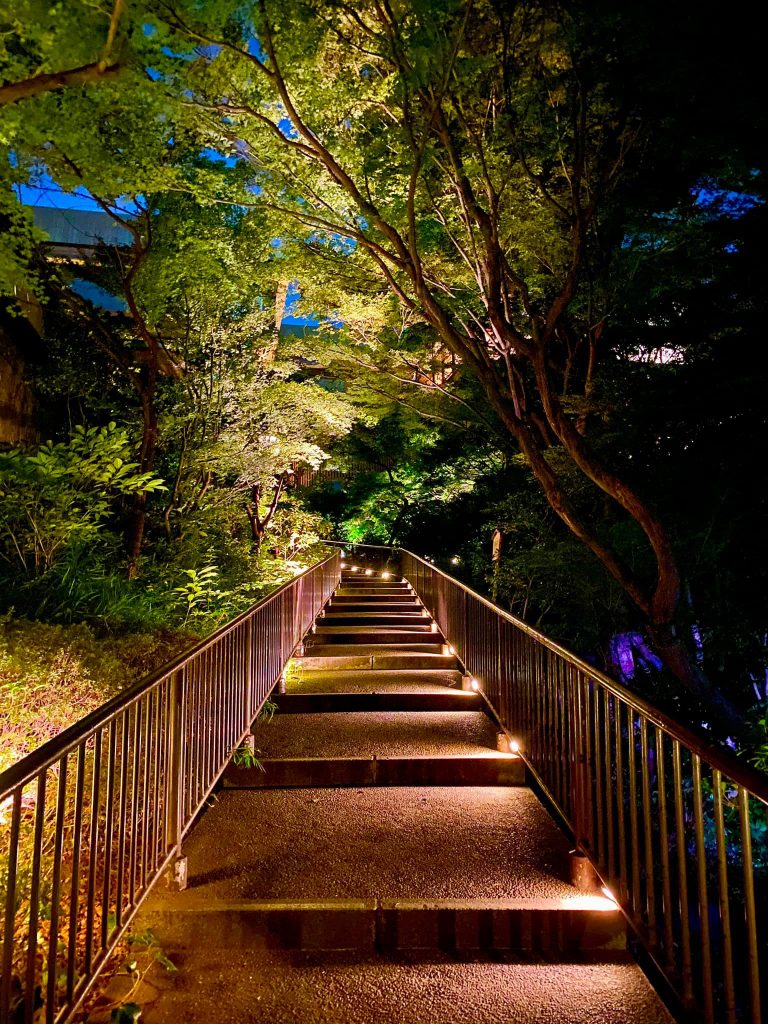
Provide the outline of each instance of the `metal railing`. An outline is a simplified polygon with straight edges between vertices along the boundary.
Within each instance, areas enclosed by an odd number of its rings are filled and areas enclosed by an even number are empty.
[[[340,575],[339,551],[301,574],[165,667],[132,686],[0,775],[0,919],[2,923],[0,1021],[63,1021],[76,1009],[154,882],[177,857],[182,840],[282,672],[283,667],[337,585]]]
[[[623,910],[634,931],[694,1021],[763,1024],[768,1017],[768,1001],[760,986],[768,987],[768,782],[765,776],[728,753],[715,748],[606,675],[416,555],[401,550],[401,570],[431,614],[519,747],[528,767]]]

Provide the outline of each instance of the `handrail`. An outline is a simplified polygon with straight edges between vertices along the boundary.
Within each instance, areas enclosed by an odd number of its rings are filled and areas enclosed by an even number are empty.
[[[401,571],[435,619],[490,704],[536,780],[618,904],[656,966],[676,994],[681,1006],[705,1024],[764,1024],[768,1010],[761,988],[761,966],[768,964],[768,848],[765,838],[768,783],[764,775],[711,744],[596,668],[417,555],[400,548]]]
[[[138,681],[0,775],[0,962],[0,1024],[21,1019],[30,1024],[41,1005],[47,1024],[65,1021],[76,1010],[152,886],[170,865],[180,866],[180,844],[281,674],[285,664],[335,589],[340,577],[340,554],[335,551],[154,673]]]
[[[655,725],[662,727],[686,745],[694,749],[733,780],[752,790],[754,796],[768,805],[768,777],[737,758],[734,754],[709,742],[706,738],[673,719],[668,714],[565,647],[442,570],[406,549],[400,548],[401,552],[415,559],[444,578],[492,611],[583,672],[599,680],[602,686],[637,712],[643,714]],[[368,547],[379,547],[375,545],[364,545]]]
[[[107,724],[114,715],[128,706],[159,681],[174,672],[182,668],[189,662],[220,642],[223,638],[256,612],[278,598],[286,590],[294,586],[297,580],[306,574],[322,567],[337,557],[335,553],[298,576],[287,581],[275,590],[201,640],[191,646],[153,672],[136,681],[51,739],[41,745],[0,774],[0,804],[13,789],[28,782],[41,770],[50,766],[75,747],[79,740],[99,726]]]

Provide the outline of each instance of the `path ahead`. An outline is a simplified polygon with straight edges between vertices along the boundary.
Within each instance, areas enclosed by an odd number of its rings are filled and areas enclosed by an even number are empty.
[[[306,642],[305,656],[291,664],[277,714],[253,727],[260,767],[229,767],[222,790],[188,838],[189,886],[183,893],[156,892],[143,913],[141,926],[150,925],[179,970],[138,995],[146,1024],[186,1022],[290,1024],[580,1024],[599,1020],[612,1024],[669,1024],[670,1018],[627,952],[620,915],[604,896],[580,893],[569,883],[569,844],[526,783],[521,759],[497,750],[497,729],[480,694],[462,689],[461,666],[406,582],[345,571],[341,584]]]

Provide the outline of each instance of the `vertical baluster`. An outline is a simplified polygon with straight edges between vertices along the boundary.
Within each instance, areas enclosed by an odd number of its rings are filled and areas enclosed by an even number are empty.
[[[67,797],[67,755],[59,760],[55,829],[53,839],[53,859],[51,883],[50,918],[50,927],[47,960],[47,987],[45,1004],[46,1024],[53,1024],[56,1015],[57,986],[59,973],[58,965],[60,894],[61,870],[63,851],[64,827]]]
[[[583,795],[582,790],[583,776],[581,760],[583,755],[581,737],[581,719],[580,694],[577,675],[570,663],[567,668],[571,738],[572,794],[572,808],[571,812],[577,845],[581,846],[584,823],[583,812]]]
[[[596,851],[598,862],[602,869],[606,871],[607,861],[605,827],[605,807],[607,795],[603,780],[603,772],[604,762],[601,741],[602,734],[600,717],[601,701],[601,688],[595,682],[593,692],[593,723],[595,779],[596,814],[597,824]]]
[[[136,872],[139,837],[139,804],[140,758],[142,705],[140,701],[133,704],[131,758],[131,839],[129,861],[129,874],[128,887],[129,907],[133,908],[136,904]]]
[[[104,852],[103,875],[101,905],[101,949],[106,949],[109,930],[109,913],[111,890],[111,871],[112,867],[114,800],[117,724],[114,718],[109,724],[107,748],[106,801],[104,832]]]
[[[722,962],[724,1006],[727,1024],[736,1024],[736,1004],[733,967],[733,952],[730,913],[730,900],[728,880],[727,852],[723,806],[723,782],[721,772],[713,768],[712,777],[717,857],[718,886],[722,944],[721,954]]]
[[[681,930],[680,943],[681,971],[683,987],[683,996],[686,1003],[690,1004],[693,998],[693,979],[690,937],[690,915],[688,893],[687,848],[684,807],[684,790],[682,776],[681,748],[678,740],[672,740],[674,797],[675,801],[675,823],[677,847],[678,879],[678,895],[680,910]]]
[[[629,900],[628,876],[627,869],[627,842],[625,824],[625,789],[624,752],[622,732],[623,704],[620,698],[614,697],[615,734],[616,760],[617,826],[617,833],[619,857],[619,883],[620,899],[623,903]]]
[[[590,725],[592,696],[589,681],[580,671],[578,677],[581,696],[581,730],[583,738],[583,754],[582,758],[583,774],[584,812],[584,835],[587,845],[586,849],[594,853],[596,847],[595,830],[595,818],[593,792],[593,768],[592,731]]]
[[[86,744],[83,740],[78,747],[77,768],[74,801],[73,837],[70,894],[69,924],[67,946],[66,1004],[70,1004],[73,998],[76,974],[77,954],[77,940],[79,929],[80,887],[80,872],[82,833],[83,807],[85,796]]]
[[[140,891],[142,896],[147,886],[147,858],[149,838],[149,785],[151,746],[151,708],[148,700],[145,696],[140,703],[144,706],[143,722],[144,726],[142,758],[143,757],[142,781],[141,858],[139,865],[140,869]]]
[[[675,966],[674,955],[673,920],[674,910],[672,902],[667,805],[665,751],[665,738],[662,730],[658,725],[655,729],[659,818],[659,848],[662,879],[662,899],[663,935],[665,968],[670,975]]]
[[[648,741],[647,718],[640,714],[641,766],[641,778],[643,809],[644,855],[645,896],[646,914],[650,943],[655,946],[658,940],[656,929],[656,902],[653,839],[650,775],[650,751]]]
[[[153,840],[151,849],[150,870],[154,873],[158,866],[161,858],[163,844],[161,826],[161,804],[160,785],[163,754],[165,748],[164,739],[166,732],[164,716],[165,702],[163,698],[167,684],[165,680],[153,689],[152,694],[154,705],[153,715],[154,731],[152,779],[152,802],[153,806],[152,827],[152,834]]]
[[[21,815],[22,790],[19,786],[13,793],[11,800],[11,821],[8,839],[8,854],[6,880],[6,895],[4,911],[2,972],[0,979],[0,1020],[5,1021],[10,1019],[10,1005],[13,957],[15,941],[16,899],[16,880],[18,861]]]
[[[27,948],[27,958],[25,992],[25,1024],[32,1024],[34,1013],[38,927],[40,906],[40,893],[43,835],[46,806],[46,792],[47,774],[44,769],[37,777],[35,817],[30,888],[30,903]]]
[[[93,773],[91,793],[89,829],[89,853],[85,935],[84,970],[86,976],[90,976],[92,969],[94,913],[98,855],[100,791],[101,785],[102,729],[95,730],[93,750]]]
[[[611,730],[611,697],[607,688],[601,688],[603,700],[604,761],[604,769],[606,793],[607,827],[607,872],[609,878],[614,879],[617,871],[615,853],[614,818],[614,795],[616,790],[613,784],[613,768]]]
[[[757,926],[756,904],[755,900],[749,794],[743,787],[739,787],[738,800],[743,866],[744,903],[747,945],[747,954],[751,1020],[752,1024],[760,1024],[761,1018],[760,973]]]
[[[129,719],[128,710],[124,710],[121,715],[121,750],[118,813],[118,840],[117,863],[116,892],[116,924],[119,929],[122,925],[125,873],[128,779]]]
[[[714,1024],[713,986],[707,875],[707,862],[704,829],[701,760],[698,754],[692,753],[692,762],[694,822],[696,845],[696,860],[699,912],[699,923],[702,971],[701,976],[702,1000],[706,1024]]]
[[[635,712],[628,706],[627,711],[628,736],[629,811],[630,817],[631,893],[632,912],[640,920],[642,915],[640,884],[638,809],[637,792],[635,729]]]

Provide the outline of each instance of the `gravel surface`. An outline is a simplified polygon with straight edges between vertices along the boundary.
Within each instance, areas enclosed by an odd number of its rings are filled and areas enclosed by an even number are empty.
[[[150,980],[158,986],[142,993],[142,1024],[229,1024],[236,1021],[251,1024],[674,1024],[638,967],[631,963],[552,964],[457,961],[437,953],[424,960],[401,958],[396,961],[325,953],[321,961],[309,955],[271,955],[235,954],[206,949],[178,962],[178,974],[165,975],[156,967]]]
[[[351,789],[311,789],[222,792],[183,845],[189,857],[189,886],[201,896],[254,899],[289,898],[297,900],[329,897],[418,899],[560,897],[574,894],[568,879],[568,843],[530,789],[512,787],[406,787]]]
[[[461,673],[456,670],[410,670],[390,671],[370,670],[366,671],[300,670],[301,660],[292,661],[287,688],[287,693],[363,693],[367,692],[444,693],[447,688],[459,689],[461,685]]]

